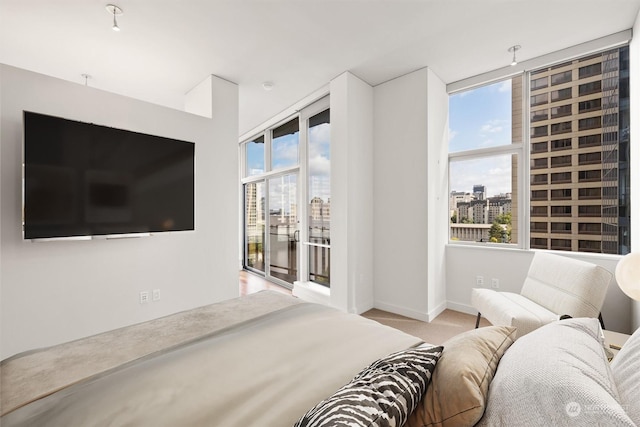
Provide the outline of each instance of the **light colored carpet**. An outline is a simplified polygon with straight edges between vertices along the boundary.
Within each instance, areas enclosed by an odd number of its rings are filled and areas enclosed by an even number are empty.
[[[475,326],[476,316],[451,310],[446,310],[429,323],[409,318],[377,309],[373,309],[361,314],[363,316],[420,338],[426,342],[431,344],[440,345],[450,338],[460,333],[473,329]],[[480,324],[481,327],[491,325],[486,319],[482,318]]]

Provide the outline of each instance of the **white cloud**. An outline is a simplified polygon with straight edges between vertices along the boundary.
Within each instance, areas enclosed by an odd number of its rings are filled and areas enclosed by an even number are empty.
[[[511,92],[512,86],[512,80],[510,79],[506,79],[508,80],[505,80],[499,85],[498,90],[500,92]]]
[[[317,155],[309,159],[309,174],[311,175],[330,176],[330,160],[326,157],[319,155]]]
[[[448,131],[449,137],[449,141],[453,140],[458,134],[458,132],[449,128],[449,133]]]
[[[289,140],[274,142],[272,146],[273,151],[272,155],[274,167],[278,167],[289,166],[297,164],[298,160],[299,151],[298,150],[298,143],[297,138],[295,141]]]
[[[503,131],[504,129],[504,125],[508,122],[505,120],[495,119],[487,122],[483,125],[481,126],[480,131],[482,134],[491,133],[498,133]]]
[[[312,143],[312,145],[328,145],[330,141],[330,125],[325,123],[312,127],[309,131],[310,140]]]
[[[452,162],[450,166],[450,188],[453,190],[471,192],[474,185],[485,185],[489,197],[503,193],[511,192],[511,155],[499,155],[490,157],[470,160]]]

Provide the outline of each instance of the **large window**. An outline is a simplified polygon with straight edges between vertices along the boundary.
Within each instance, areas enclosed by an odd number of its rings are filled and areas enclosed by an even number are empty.
[[[290,121],[272,130],[271,141],[271,170],[295,166],[299,165],[299,127],[298,118],[295,118]]]
[[[449,200],[450,212],[450,239],[454,241],[486,242],[508,244],[517,244],[517,181],[518,164],[522,148],[522,136],[521,127],[514,127],[512,123],[521,123],[521,116],[514,120],[513,111],[519,111],[522,116],[522,79],[509,79],[450,96],[449,172],[450,192]]]
[[[264,137],[260,136],[246,143],[246,164],[247,174],[250,176],[261,174],[265,172],[265,160]]]
[[[291,288],[295,281],[312,281],[329,287],[330,281],[330,122],[329,99],[325,98],[302,110],[295,116],[262,132],[253,138],[242,143],[244,214],[244,268]]]
[[[480,201],[477,193],[469,190],[470,182],[487,186],[486,193],[505,192],[504,187],[510,186],[511,199],[511,239],[502,239],[526,248],[623,254],[630,252],[629,166],[629,48],[621,47],[526,73],[501,82],[450,95],[450,201],[451,217],[450,232],[451,240],[502,241],[475,234],[453,231],[465,224],[474,224],[475,229],[491,227],[489,216],[471,216],[478,211],[471,208]],[[510,125],[511,137],[498,139],[508,146],[495,147],[497,139],[481,132],[478,122],[499,123]],[[514,237],[518,218],[529,225],[520,230],[527,235],[518,242]],[[486,185],[499,171],[503,172],[500,187]],[[513,156],[508,174],[499,156]],[[518,156],[527,157],[526,169],[519,171]],[[516,194],[528,194],[529,198],[519,205]],[[500,97],[499,92],[510,86],[510,97]],[[467,129],[475,126],[476,134],[471,134]],[[520,138],[524,131],[528,130],[528,138]],[[502,112],[500,116],[490,117],[498,110]]]
[[[308,236],[309,280],[320,284],[329,285],[330,273],[330,221],[331,215],[330,150],[330,110],[325,110],[309,118],[308,124]]]

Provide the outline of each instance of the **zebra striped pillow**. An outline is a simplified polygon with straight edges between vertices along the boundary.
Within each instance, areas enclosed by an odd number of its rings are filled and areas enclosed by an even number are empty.
[[[308,411],[293,427],[341,426],[368,427],[401,426],[405,423],[410,413],[415,409],[426,390],[437,362],[443,350],[443,346],[435,347],[424,344],[418,347],[397,352],[378,360],[363,370],[350,382],[341,388],[337,392]]]

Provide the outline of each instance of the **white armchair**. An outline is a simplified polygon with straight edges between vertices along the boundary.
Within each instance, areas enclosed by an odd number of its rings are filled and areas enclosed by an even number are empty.
[[[480,288],[472,289],[472,306],[479,311],[477,326],[481,315],[494,325],[505,325],[517,327],[517,337],[521,337],[543,325],[559,319],[563,315],[574,317],[591,317],[598,318],[612,277],[611,273],[605,269],[594,264],[544,252],[536,252],[531,264],[520,294],[505,292],[498,292],[490,289]]]

